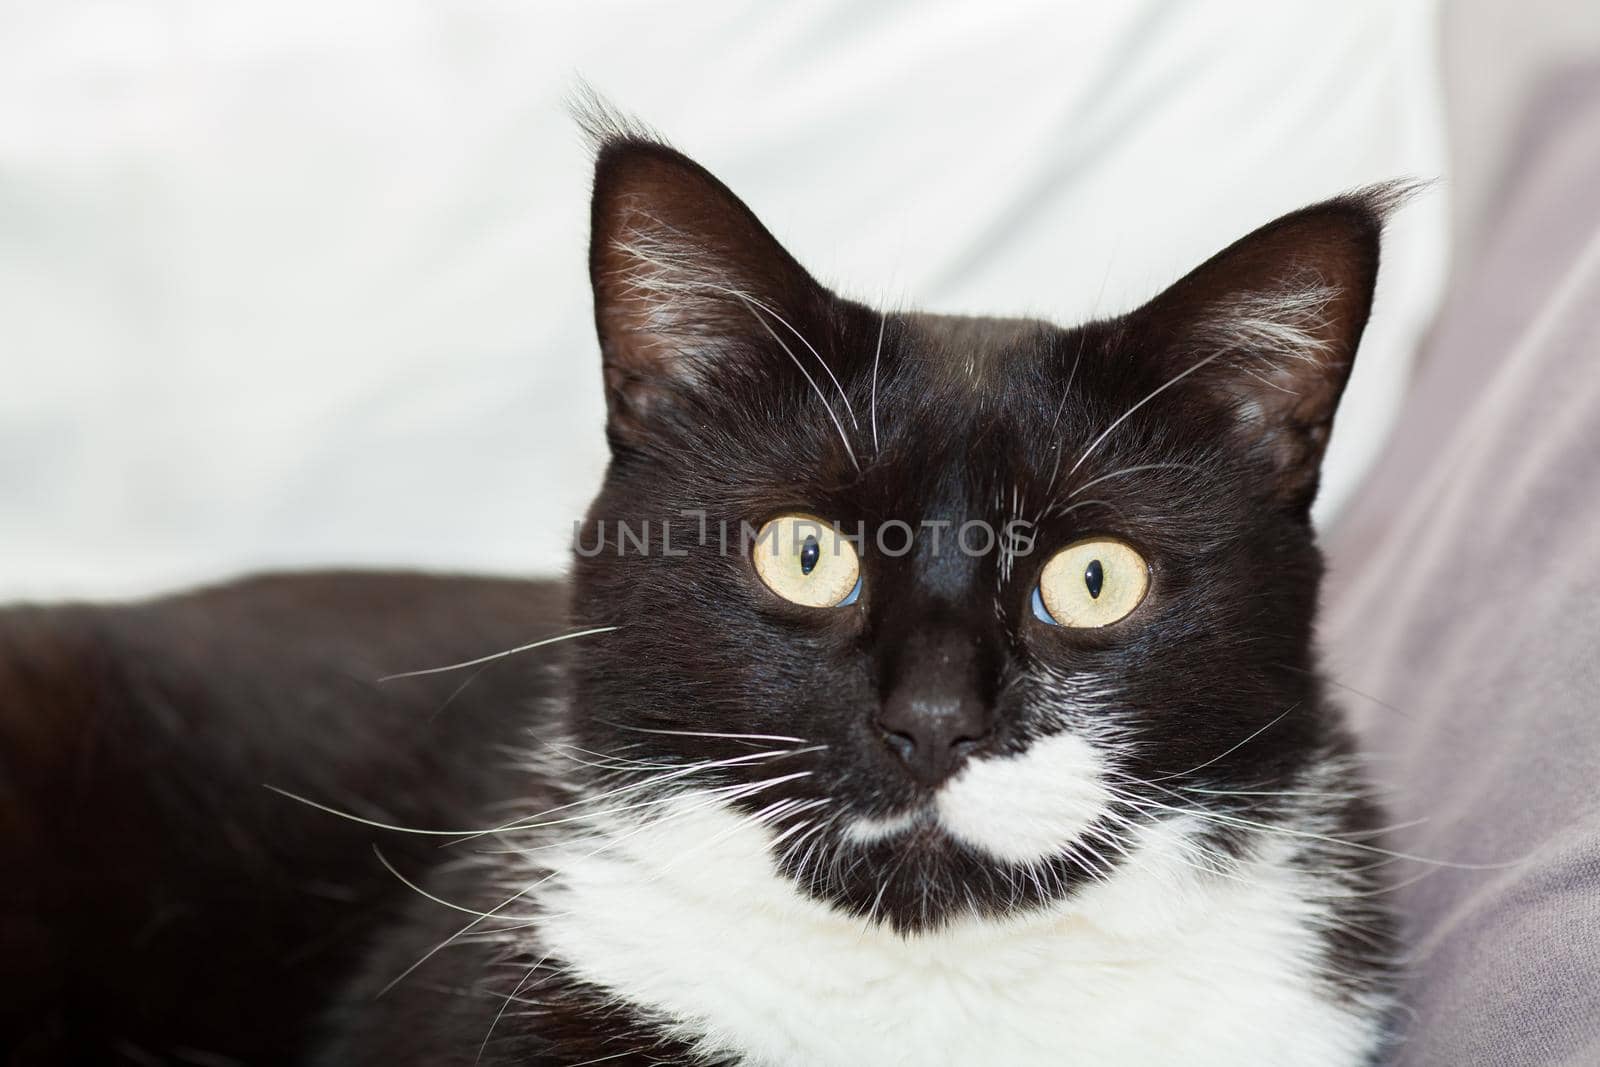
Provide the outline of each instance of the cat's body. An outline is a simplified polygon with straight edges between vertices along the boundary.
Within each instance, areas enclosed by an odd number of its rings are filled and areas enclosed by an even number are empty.
[[[569,604],[503,646],[563,630],[571,639],[482,663],[453,641],[388,648],[371,673],[473,660],[422,680],[450,684],[436,719],[503,696],[508,662],[524,687],[504,712],[450,740],[450,773],[425,781],[391,817],[382,805],[430,761],[413,753],[350,779],[330,774],[288,784],[297,812],[414,848],[391,862],[409,914],[362,930],[371,950],[322,1018],[321,1064],[739,1064],[747,1067],[999,1063],[1367,1064],[1382,1050],[1391,1007],[1393,932],[1380,895],[1387,853],[1337,710],[1325,699],[1310,645],[1321,564],[1307,517],[1331,420],[1371,304],[1381,223],[1394,191],[1360,193],[1287,216],[1230,247],[1137,312],[1070,330],[1030,321],[875,312],[819,287],[720,183],[678,153],[624,127],[601,130],[591,259],[614,459],[576,544]]]
[[[402,574],[327,573],[266,577],[143,603],[0,608],[0,1061],[9,1064],[288,1064],[301,1062],[321,1040],[320,1021],[362,960],[377,930],[401,920],[413,894],[376,861],[373,845],[404,869],[424,869],[437,858],[436,840],[380,832],[287,799],[267,786],[343,805],[375,820],[407,825],[459,824],[513,788],[519,777],[492,751],[526,736],[521,714],[553,685],[548,661],[507,657],[459,692],[460,674],[377,681],[386,675],[560,631],[566,592],[557,584]]]

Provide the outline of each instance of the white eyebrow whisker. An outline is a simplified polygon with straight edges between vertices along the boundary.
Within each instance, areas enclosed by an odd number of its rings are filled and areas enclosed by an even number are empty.
[[[880,315],[880,325],[875,350],[871,382],[869,416],[874,452],[875,456],[880,450],[877,422],[876,418],[879,368],[885,331],[888,315]]]
[[[854,428],[859,431],[859,424],[848,396],[842,385],[827,362],[813,345],[783,316],[768,304],[753,297],[746,296],[745,298],[785,326],[813,355],[835,386],[845,406]]]
[[[841,440],[856,471],[861,473],[861,466],[850,443],[841,421],[812,375],[804,366],[789,346],[772,328],[757,310],[765,306],[741,294],[734,293],[736,297],[745,303],[752,315],[785,352],[800,371],[823,404],[828,415],[835,425]],[[833,373],[829,370],[830,378]]]
[[[1142,407],[1161,393],[1225,354],[1225,350],[1219,350],[1201,359],[1185,370],[1174,375],[1129,408],[1094,439],[1067,472],[1069,478],[1113,431]]]
[[[1125,467],[1093,479],[1079,486],[1066,495],[1065,500],[1069,501],[1085,490],[1108,480],[1125,475],[1146,471],[1164,469],[1205,470],[1205,467],[1195,464],[1170,462],[1137,465]]]

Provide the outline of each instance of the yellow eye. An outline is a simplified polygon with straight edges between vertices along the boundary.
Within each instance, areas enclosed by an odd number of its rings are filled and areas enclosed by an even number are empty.
[[[809,607],[835,607],[853,603],[859,595],[861,580],[859,559],[853,545],[824,520],[804,515],[793,514],[780,516],[766,523],[757,534],[752,551],[753,565],[764,584],[783,599]]]
[[[1034,614],[1044,622],[1075,628],[1097,628],[1116,622],[1130,614],[1143,600],[1149,585],[1148,565],[1142,556],[1126,543],[1108,538],[1090,538],[1075,543],[1060,551],[1046,563],[1033,596]]]

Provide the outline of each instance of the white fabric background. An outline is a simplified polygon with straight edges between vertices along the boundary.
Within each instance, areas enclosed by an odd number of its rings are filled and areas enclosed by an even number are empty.
[[[818,276],[850,293],[954,311],[1039,313],[1063,321],[1132,306],[1222,245],[1283,211],[1368,181],[1443,173],[1433,4],[1426,1],[1349,3],[989,2],[675,5],[348,0],[0,0],[0,597],[132,594],[261,567],[343,563],[554,572],[603,465],[602,408],[585,268],[588,156],[561,102],[580,74],[726,179]],[[1336,433],[1322,508],[1338,504],[1379,449],[1443,275],[1447,184],[1408,206],[1392,231],[1376,314]]]

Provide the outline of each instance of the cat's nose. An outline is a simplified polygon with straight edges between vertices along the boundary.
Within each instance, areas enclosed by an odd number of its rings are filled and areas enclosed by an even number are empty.
[[[972,697],[933,699],[902,691],[893,694],[885,701],[876,721],[884,741],[920,783],[932,787],[950,777],[987,737],[989,730],[987,711],[982,702]]]

